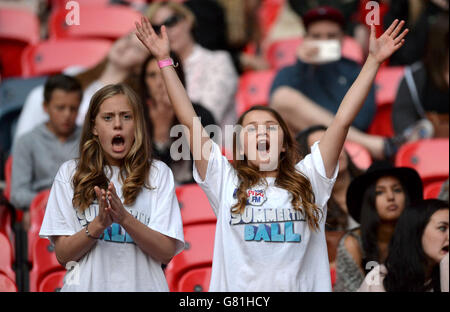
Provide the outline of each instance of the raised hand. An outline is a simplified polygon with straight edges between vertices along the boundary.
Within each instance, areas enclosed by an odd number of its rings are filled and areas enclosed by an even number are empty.
[[[405,29],[400,35],[400,33],[405,23],[402,19],[401,23],[397,18],[384,33],[377,40],[375,32],[375,27],[372,23],[371,28],[369,50],[369,54],[377,60],[380,64],[386,60],[403,45],[405,41],[404,39],[409,30]]]
[[[170,57],[170,45],[165,26],[161,26],[161,35],[157,35],[152,26],[147,18],[143,17],[141,19],[141,25],[137,22],[135,23],[137,32],[136,31],[136,35],[139,39],[147,48],[150,52],[153,55],[159,60],[166,59]]]

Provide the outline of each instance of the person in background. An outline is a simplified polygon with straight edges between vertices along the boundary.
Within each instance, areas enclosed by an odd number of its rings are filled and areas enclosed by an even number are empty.
[[[12,205],[18,209],[24,211],[23,221],[24,229],[28,230],[30,225],[29,206],[36,195],[41,191],[50,188],[60,165],[70,159],[75,158],[78,154],[78,148],[81,130],[75,123],[82,98],[82,89],[80,83],[74,78],[63,75],[56,75],[48,78],[44,88],[44,96],[43,109],[48,115],[48,121],[38,125],[30,131],[23,134],[13,145],[12,155],[13,163],[12,167],[11,200]]]
[[[343,236],[338,246],[336,265],[336,272],[337,276],[334,291],[339,292],[349,292],[356,291],[364,280],[366,269],[370,269],[373,263],[384,263],[389,252],[388,247],[396,226],[398,219],[403,211],[413,203],[422,199],[423,194],[421,178],[414,169],[405,167],[394,167],[388,162],[382,161],[373,163],[364,174],[354,179],[348,189],[346,198],[348,210],[353,219],[360,223],[360,228],[349,232]]]
[[[154,157],[162,161],[171,168],[174,175],[175,185],[195,182],[192,175],[192,157],[188,160],[174,160],[170,153],[171,145],[181,137],[174,138],[170,136],[170,132],[173,126],[179,124],[175,114],[164,83],[158,63],[154,55],[149,55],[143,63],[139,81],[140,90],[138,92],[141,96],[141,100],[144,105],[144,117],[149,127],[149,132],[152,143],[152,150]],[[200,118],[203,126],[214,125],[215,121],[213,116],[207,109],[200,105],[194,103],[194,109]],[[185,85],[185,80],[183,66],[176,54],[172,52],[171,57],[177,66],[175,70],[182,84]]]
[[[432,199],[427,199],[419,202],[406,209],[399,219],[393,236],[389,246],[389,253],[385,262],[373,268],[367,276],[358,291],[363,292],[449,292],[449,207],[448,202]]]
[[[238,83],[238,76],[229,53],[225,51],[211,51],[199,45],[195,40],[192,32],[196,21],[193,13],[185,5],[172,1],[165,2],[153,2],[147,9],[146,14],[153,26],[156,32],[159,33],[162,25],[165,25],[171,42],[171,48],[180,58],[184,68],[188,95],[191,101],[202,105],[212,113],[217,123],[224,129],[225,124],[233,125],[236,119],[235,112],[235,103],[234,99]]]
[[[77,125],[81,126],[83,124],[85,115],[89,106],[90,99],[95,92],[107,84],[123,82],[131,75],[137,75],[143,60],[147,57],[148,53],[143,45],[136,38],[133,32],[131,32],[115,41],[104,60],[93,67],[75,75],[75,78],[80,81],[84,94],[77,118]],[[45,113],[41,104],[43,101],[43,85],[33,89],[28,96],[20,115],[14,137],[14,141],[22,134],[33,128],[37,124],[47,121],[48,117]]]

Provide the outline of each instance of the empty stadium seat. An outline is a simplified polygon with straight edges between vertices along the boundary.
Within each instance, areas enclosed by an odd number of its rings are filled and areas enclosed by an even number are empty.
[[[207,292],[209,288],[210,281],[211,275],[211,267],[206,267],[202,268],[194,269],[189,271],[181,277],[178,286],[178,291],[183,292]]]
[[[93,38],[115,40],[125,35],[135,29],[135,22],[140,21],[141,14],[135,10],[124,6],[102,6],[82,5],[80,9],[81,12],[79,25],[68,25],[66,19],[68,12],[64,7],[54,10],[50,16],[49,25],[49,33],[50,39],[60,39],[64,38],[83,39]],[[101,21],[98,20],[101,16]]]
[[[39,27],[39,22],[38,17],[29,10],[25,9],[11,8],[0,8],[0,68],[1,70],[0,75],[2,79],[15,76],[21,76],[22,70],[19,56],[28,44],[36,43],[40,40]]]
[[[32,261],[33,265],[29,275],[30,279],[30,291],[35,292],[39,290],[39,286],[43,280],[45,276],[53,272],[58,272],[66,269],[58,263],[54,250],[54,248],[51,244],[49,240],[41,238],[37,239],[32,247]]]
[[[436,181],[438,182],[433,182],[427,185],[424,189],[424,199],[428,199],[437,198],[440,193],[444,181]]]
[[[15,273],[12,266],[14,257],[13,255],[13,251],[10,240],[2,233],[0,233],[0,273],[4,274],[15,283],[15,279],[16,281]]]
[[[421,177],[425,188],[433,182],[446,180],[449,176],[449,139],[428,139],[426,140],[421,140],[405,144],[401,147],[397,153],[395,161],[395,165],[399,167],[410,167],[415,169]]]
[[[367,132],[370,134],[388,137],[392,137],[394,133],[392,122],[392,107],[397,95],[397,92],[401,81],[404,76],[404,66],[390,67],[385,66],[380,68],[375,80],[375,90],[376,112],[375,116]]]
[[[182,276],[189,271],[193,269],[212,266],[215,231],[215,224],[197,224],[197,225],[184,226],[184,236],[186,244],[185,250],[174,257],[167,266],[165,272],[170,291],[179,291],[178,284]]]
[[[287,39],[275,41],[271,43],[267,50],[266,57],[268,61],[272,68],[278,70],[283,67],[291,65],[295,63],[297,59],[297,52],[298,48],[303,41],[303,38],[293,38],[291,39]],[[344,39],[342,49],[342,55],[347,58],[355,61],[362,64],[364,60],[363,51],[360,45],[352,38],[347,35]]]
[[[372,158],[369,151],[363,146],[357,143],[350,141],[346,141],[344,147],[352,161],[358,168],[365,170],[372,164]]]
[[[111,46],[111,42],[107,40],[99,40],[101,39],[91,40],[62,39],[60,40],[52,40],[44,41],[34,45],[28,46],[24,51],[22,55],[22,63],[23,77],[28,77],[58,73],[70,66],[82,66],[87,68],[96,65],[105,58]]]
[[[41,283],[40,283],[38,291],[41,292],[59,292],[63,286],[64,278],[67,271],[63,270],[55,272],[49,274],[43,278]]]
[[[0,292],[17,292],[18,290],[16,285],[15,282],[10,279],[7,275],[3,274],[0,273]]]
[[[179,203],[181,211],[181,215],[183,223],[183,226],[202,223],[210,223],[215,224],[217,219],[211,207],[206,195],[199,185],[195,184],[187,184],[176,187],[176,193]]]
[[[41,226],[45,213],[46,206],[50,192],[49,188],[48,190],[44,190],[38,193],[34,198],[30,205],[30,210],[29,208],[30,216],[30,228],[27,234],[28,240],[28,258],[31,262],[32,258],[32,246],[34,246],[34,242],[39,239],[39,233]]]
[[[273,70],[268,70],[266,71],[250,71],[245,73],[240,77],[237,94],[236,95],[236,113],[238,117],[253,106],[257,105],[261,105],[265,106],[269,104],[269,93],[271,86],[277,72]]]

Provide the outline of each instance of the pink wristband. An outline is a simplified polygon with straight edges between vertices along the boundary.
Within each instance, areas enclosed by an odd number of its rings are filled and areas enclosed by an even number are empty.
[[[171,58],[167,58],[169,59],[166,59],[158,61],[158,64],[160,68],[161,69],[168,66],[173,66],[174,64],[173,60]]]

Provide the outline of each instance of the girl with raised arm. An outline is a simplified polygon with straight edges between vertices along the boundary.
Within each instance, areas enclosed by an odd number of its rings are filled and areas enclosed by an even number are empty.
[[[144,17],[140,24],[136,24],[138,37],[158,60],[170,98],[179,121],[189,129],[190,147],[195,160],[194,173],[195,179],[205,192],[217,217],[217,222],[210,291],[332,291],[324,228],[326,213],[326,203],[330,196],[338,169],[338,159],[350,125],[362,106],[381,64],[403,45],[407,30],[401,32],[404,22],[395,21],[379,39],[375,38],[375,30],[372,25],[369,56],[360,74],[344,98],[333,122],[320,140],[313,145],[310,154],[300,160],[294,142],[283,120],[276,111],[265,107],[254,107],[242,115],[238,122],[240,131],[234,134],[234,155],[236,159],[231,164],[222,156],[220,147],[206,135],[176,74],[169,56],[170,46],[165,27],[161,27],[161,34],[157,35]]]

